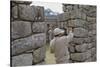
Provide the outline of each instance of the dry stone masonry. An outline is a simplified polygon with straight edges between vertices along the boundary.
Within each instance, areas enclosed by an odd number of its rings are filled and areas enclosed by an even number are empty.
[[[45,51],[46,47],[45,49],[46,41],[46,35],[45,33],[46,29],[45,31],[46,27],[45,22],[43,22],[44,20],[44,7],[38,6],[31,6],[29,5],[33,2],[27,1],[11,1],[11,60],[12,64],[10,65],[15,66],[25,66],[29,65],[30,67],[30,65],[45,64],[45,57],[46,49]]]
[[[96,61],[96,6],[94,5],[88,5],[66,4],[62,4],[63,6],[63,13],[59,14],[53,18],[47,17],[44,16],[44,7],[40,6],[33,6],[35,5],[30,6],[30,4],[33,2],[27,1],[11,1],[11,56],[12,66],[20,66],[31,65],[46,64],[45,61],[45,57],[46,49],[45,44],[49,42],[49,35],[48,33],[49,29],[53,30],[57,27],[61,28],[65,28],[68,35],[68,28],[71,27],[73,28],[74,37],[72,41],[69,44],[70,60],[69,58],[70,63],[81,62],[89,62]],[[52,37],[54,37],[53,34]]]
[[[74,30],[74,36],[73,41],[68,45],[70,45],[69,48],[70,54],[70,58],[71,62],[83,62],[87,61],[89,62],[96,61],[96,6],[94,5],[95,6],[89,5],[81,5],[73,4],[75,5],[67,4],[63,4],[63,11],[65,12],[59,15],[58,16],[58,22],[61,21],[59,22],[64,22],[61,24],[65,23],[66,21],[67,25],[66,23],[67,28],[70,27],[72,27]],[[62,18],[62,19],[59,18],[63,17]]]

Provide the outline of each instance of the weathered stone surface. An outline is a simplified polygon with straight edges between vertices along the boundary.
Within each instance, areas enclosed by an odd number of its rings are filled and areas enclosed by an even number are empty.
[[[14,18],[18,18],[18,8],[19,7],[15,6],[13,7],[12,8],[12,17]]]
[[[88,20],[90,24],[95,23],[96,23],[96,17],[88,17],[87,15],[87,22]]]
[[[92,42],[96,42],[97,38],[97,36],[95,35],[90,37],[91,41]]]
[[[93,31],[90,31],[88,35],[91,37],[92,36],[96,35],[96,30],[91,30]]]
[[[86,15],[83,17],[82,17],[81,13],[82,14],[83,13],[78,10],[71,10],[73,11],[65,12],[63,13],[58,15],[58,21],[65,21],[70,19],[74,19],[77,18],[75,19],[81,18],[82,19],[83,18],[83,20],[85,16],[86,19]]]
[[[89,37],[85,38],[73,38],[73,43],[77,44],[78,45],[82,44],[83,43],[90,43],[91,42],[91,38]]]
[[[12,61],[11,59],[12,63],[12,66],[27,66],[32,65],[32,58],[33,58],[31,53],[29,54],[23,54],[16,56],[12,57]]]
[[[35,8],[33,5],[32,7],[28,5],[29,6],[25,5],[19,5],[19,15],[20,19],[25,20],[31,21],[35,21],[35,15],[36,17]]]
[[[43,47],[39,48],[33,52],[33,64],[40,63],[42,61],[44,61],[45,57],[46,49],[44,45]]]
[[[74,47],[70,45],[69,48],[70,53],[71,52],[75,52],[75,48]]]
[[[88,35],[88,30],[87,30],[83,28],[75,28],[74,31],[74,36],[79,37],[87,37]]]
[[[33,35],[32,36],[20,39],[16,40],[15,39],[12,43],[12,48],[11,46],[12,50],[12,56],[20,54],[24,52],[35,48],[35,49],[42,46],[46,44],[46,35],[43,33],[39,34]]]
[[[91,57],[84,61],[87,62],[92,62],[96,61],[96,53],[95,55]]]
[[[83,52],[87,50],[88,49],[87,45],[88,47],[88,44],[81,44],[83,45],[78,45],[74,48],[76,48],[76,51],[81,52]]]
[[[91,43],[87,44],[85,43],[81,45],[76,45],[76,47],[75,47],[77,52],[84,52],[88,50],[90,48],[94,47],[94,44]]]
[[[73,38],[73,43],[78,44],[82,44],[84,41],[84,39],[82,38]]]
[[[75,27],[85,27],[83,26],[87,24],[85,23],[89,23],[81,19],[75,19],[73,20],[69,20],[68,22],[68,26]]]
[[[96,54],[96,48],[92,48],[92,49],[85,51],[87,52],[79,53],[72,53],[71,55],[71,59],[75,61],[84,61],[95,54]]]
[[[96,30],[96,24],[90,24],[89,26],[89,30]]]
[[[41,33],[46,32],[46,23],[44,22],[35,22],[34,24],[33,22],[32,29],[33,33],[40,33],[43,32]]]
[[[96,6],[87,5],[83,5],[85,6],[82,6],[82,12],[86,13],[88,17],[89,16],[92,17],[96,17]]]
[[[44,17],[44,7],[40,6],[35,6],[35,15],[36,13],[35,21],[41,22],[45,20]],[[31,7],[32,7],[32,6],[31,5]],[[33,5],[33,7],[34,7],[34,6]]]
[[[11,26],[12,26],[11,30],[11,34],[12,34],[11,38],[14,39],[26,36],[31,34],[32,33],[31,28],[31,23],[30,22],[22,21],[13,21],[15,22],[11,22]]]

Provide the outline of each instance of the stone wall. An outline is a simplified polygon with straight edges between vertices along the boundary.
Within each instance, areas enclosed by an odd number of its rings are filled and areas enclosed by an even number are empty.
[[[45,35],[46,30],[46,26],[44,20],[44,7],[38,6],[30,6],[31,2],[29,1],[11,1],[11,62],[12,62],[11,66],[23,66],[30,65],[45,64],[45,55],[46,49],[45,51],[46,37],[46,33]]]
[[[48,31],[51,29],[52,31],[57,27],[61,28],[65,28],[68,35],[68,28],[71,27],[73,28],[74,37],[73,40],[69,44],[70,59],[69,59],[71,63],[80,62],[85,62],[96,61],[96,6],[86,5],[78,5],[72,4],[74,5],[68,4],[63,4],[63,9],[64,13],[58,15],[54,18],[49,19],[45,19],[44,12],[44,8],[40,6],[33,6],[35,5],[30,6],[31,2],[29,1],[11,1],[11,13],[10,17],[11,23],[11,58],[12,66],[21,66],[30,65],[45,64],[45,58],[46,48],[45,46],[48,41],[49,37]]]
[[[95,6],[89,5],[82,5],[72,4],[74,5],[70,4],[63,4],[63,9],[64,13],[58,15],[58,23],[60,24],[57,24],[61,26],[59,27],[63,27],[67,29],[70,27],[74,28],[73,29],[74,37],[72,43],[71,41],[69,45],[70,57],[70,62],[84,62],[89,61],[87,62],[96,61],[96,6],[94,5]]]

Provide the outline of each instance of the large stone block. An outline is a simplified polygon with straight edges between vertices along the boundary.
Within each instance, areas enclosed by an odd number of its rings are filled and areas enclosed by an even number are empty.
[[[75,61],[84,61],[89,58],[95,54],[96,54],[96,49],[94,48],[91,49],[86,51],[87,52],[79,53],[72,53],[71,55],[71,59]]]
[[[12,60],[12,65],[13,67],[16,66],[27,66],[32,65],[32,58],[33,58],[31,53],[29,54],[23,54],[16,56],[10,58],[12,58],[11,62]]]
[[[83,27],[84,29],[84,26],[89,22],[84,21],[86,20],[79,19],[75,19],[73,20],[69,20],[68,22],[68,26],[73,27]]]
[[[70,19],[78,19],[78,18],[82,19],[83,18],[83,20],[85,16],[86,19],[86,14],[84,17],[81,15],[83,15],[82,12],[81,12],[78,10],[71,10],[73,11],[65,12],[63,13],[58,15],[58,21],[66,21]]]
[[[44,22],[35,22],[34,24],[33,22],[32,29],[33,33],[37,33],[46,32],[46,23]]]
[[[33,64],[36,64],[41,62],[44,61],[45,57],[46,50],[45,46],[39,48],[33,52]]]
[[[11,38],[14,39],[22,37],[24,37],[31,34],[32,32],[31,27],[31,23],[30,22],[22,21],[13,21],[15,22],[11,22]]]
[[[12,56],[20,54],[29,50],[35,49],[40,47],[46,44],[46,35],[43,33],[39,34],[33,35],[32,36],[20,39],[14,40],[12,43],[11,49],[12,51]]]
[[[88,35],[88,30],[87,30],[83,28],[74,28],[74,36],[79,37],[87,37]]]
[[[91,43],[87,44],[85,43],[81,45],[76,45],[75,47],[77,52],[84,52],[93,47],[94,47],[94,44]]]
[[[91,38],[89,37],[85,38],[73,38],[73,43],[77,44],[78,45],[82,44],[83,43],[90,43],[91,42]]]
[[[36,13],[34,12],[36,12],[35,7],[36,6],[32,6],[32,7],[28,5],[22,5],[22,4],[18,6],[19,16],[20,19],[25,20],[31,21],[35,21],[35,19]]]

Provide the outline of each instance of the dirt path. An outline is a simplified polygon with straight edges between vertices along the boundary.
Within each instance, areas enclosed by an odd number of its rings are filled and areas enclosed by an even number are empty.
[[[45,57],[46,64],[56,64],[54,54],[52,53],[50,53],[50,51],[49,47],[47,47],[46,52],[46,59]]]

